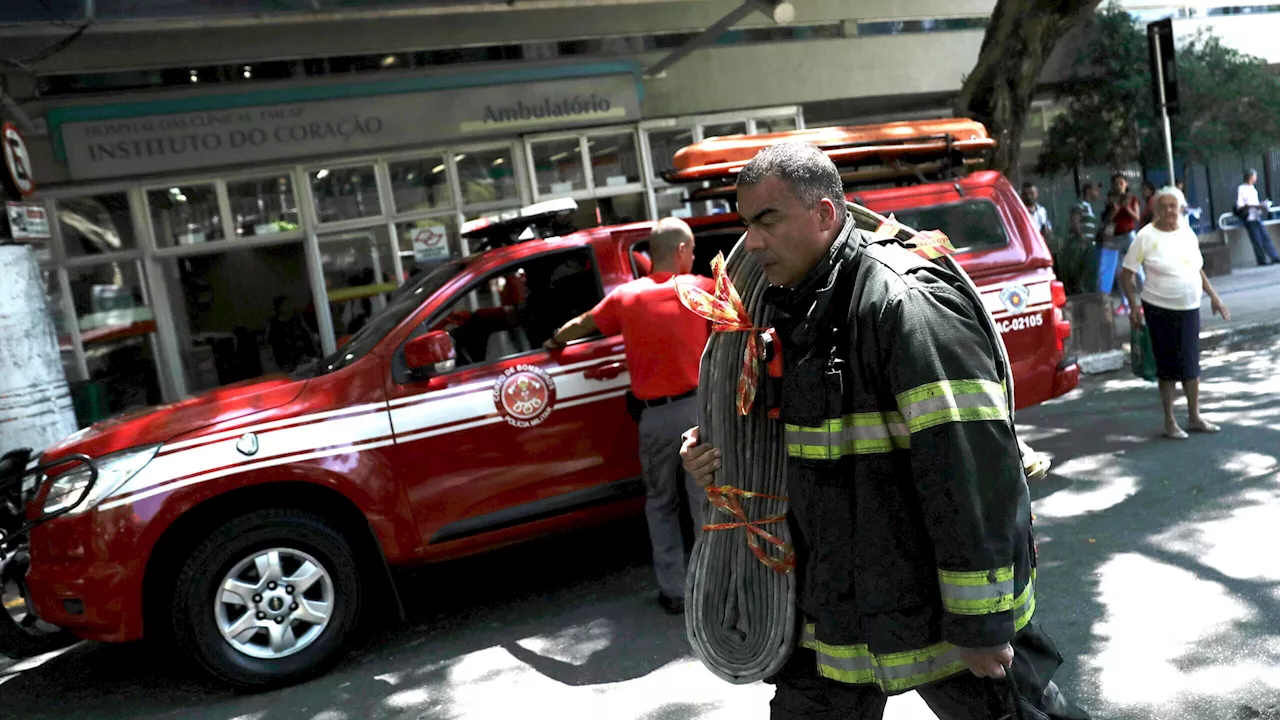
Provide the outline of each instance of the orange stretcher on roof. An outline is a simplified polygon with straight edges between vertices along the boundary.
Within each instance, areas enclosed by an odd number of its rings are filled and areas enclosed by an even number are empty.
[[[842,170],[847,182],[857,179],[875,180],[900,174],[906,169],[914,170],[922,163],[960,162],[968,165],[980,162],[980,156],[995,147],[996,143],[981,123],[967,118],[948,118],[931,120],[897,122],[871,125],[824,128],[767,134],[717,137],[683,148],[674,156],[674,168],[662,175],[670,183],[686,183],[730,179],[764,147],[787,141],[811,142],[821,148]]]

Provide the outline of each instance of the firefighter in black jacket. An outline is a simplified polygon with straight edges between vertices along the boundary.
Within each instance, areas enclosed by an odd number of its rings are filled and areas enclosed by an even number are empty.
[[[777,677],[771,718],[880,718],[888,696],[915,689],[942,718],[999,718],[1009,712],[1006,674],[1011,667],[1028,717],[1087,718],[1049,680],[1062,658],[1033,620],[1036,570],[1028,488],[1010,414],[1010,379],[996,333],[968,282],[894,242],[878,241],[856,228],[845,207],[840,174],[828,158],[812,144],[790,143],[765,148],[738,176],[738,207],[747,228],[745,246],[761,265],[770,284],[769,300],[784,350],[781,407],[788,452],[789,517],[798,554],[799,609],[804,618],[801,646]],[[696,428],[688,433],[682,453],[686,467],[703,486],[711,482],[719,462],[716,449],[697,444]]]

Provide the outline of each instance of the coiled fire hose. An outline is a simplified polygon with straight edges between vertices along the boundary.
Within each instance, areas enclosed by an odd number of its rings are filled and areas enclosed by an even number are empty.
[[[701,359],[699,399],[699,442],[720,449],[722,463],[708,496],[711,502],[702,532],[691,556],[686,593],[686,630],[694,652],[710,671],[730,683],[746,684],[771,676],[782,668],[796,645],[797,617],[795,560],[787,521],[786,451],[782,421],[769,418],[764,402],[743,401],[743,388],[753,395],[759,380],[743,357],[756,348],[756,335],[771,326],[771,311],[764,301],[767,284],[763,271],[738,240],[723,267],[730,289],[742,300],[738,309],[721,307],[728,320],[705,308],[694,311],[717,321],[717,331],[712,334]],[[919,234],[860,205],[847,203],[858,228],[871,231],[897,225],[896,237],[909,243]],[[934,259],[966,282],[973,302],[982,307],[981,296],[966,272],[947,254]],[[1007,378],[1007,407],[1013,408],[1013,385],[1007,353],[1002,342],[997,343]],[[988,312],[981,313],[994,337],[1000,337]],[[682,297],[692,310],[696,303]]]

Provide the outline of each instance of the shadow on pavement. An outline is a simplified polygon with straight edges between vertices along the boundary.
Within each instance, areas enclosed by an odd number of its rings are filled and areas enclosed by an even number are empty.
[[[1280,564],[1272,560],[1280,521],[1280,433],[1280,379],[1273,364],[1280,344],[1226,350],[1204,358],[1201,394],[1204,414],[1224,427],[1220,435],[1193,434],[1186,442],[1162,438],[1160,402],[1155,386],[1121,372],[1088,381],[1083,393],[1018,414],[1018,422],[1037,438],[1032,446],[1055,456],[1051,476],[1032,487],[1041,568],[1036,615],[1068,659],[1059,674],[1059,683],[1099,718],[1280,718],[1280,624]],[[1185,422],[1185,403],[1178,411]]]
[[[6,676],[0,669],[0,715],[27,720],[93,718],[205,718],[223,720],[341,720],[385,717],[456,718],[464,715],[451,698],[456,687],[501,684],[503,675],[530,668],[558,683],[573,686],[605,685],[640,678],[690,655],[682,618],[668,616],[654,603],[644,518],[635,516],[612,524],[406,573],[398,580],[410,619],[406,624],[364,640],[348,659],[327,675],[302,685],[256,695],[239,695],[211,684],[192,671],[158,656],[144,643],[121,645],[84,643],[34,669]],[[648,718],[688,718],[698,712],[677,702],[649,713]]]

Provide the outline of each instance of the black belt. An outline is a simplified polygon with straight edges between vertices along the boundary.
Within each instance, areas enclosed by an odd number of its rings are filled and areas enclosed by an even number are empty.
[[[640,404],[646,408],[650,408],[664,405],[688,398],[696,396],[697,390],[695,389],[679,395],[662,397],[649,400],[637,399]]]

